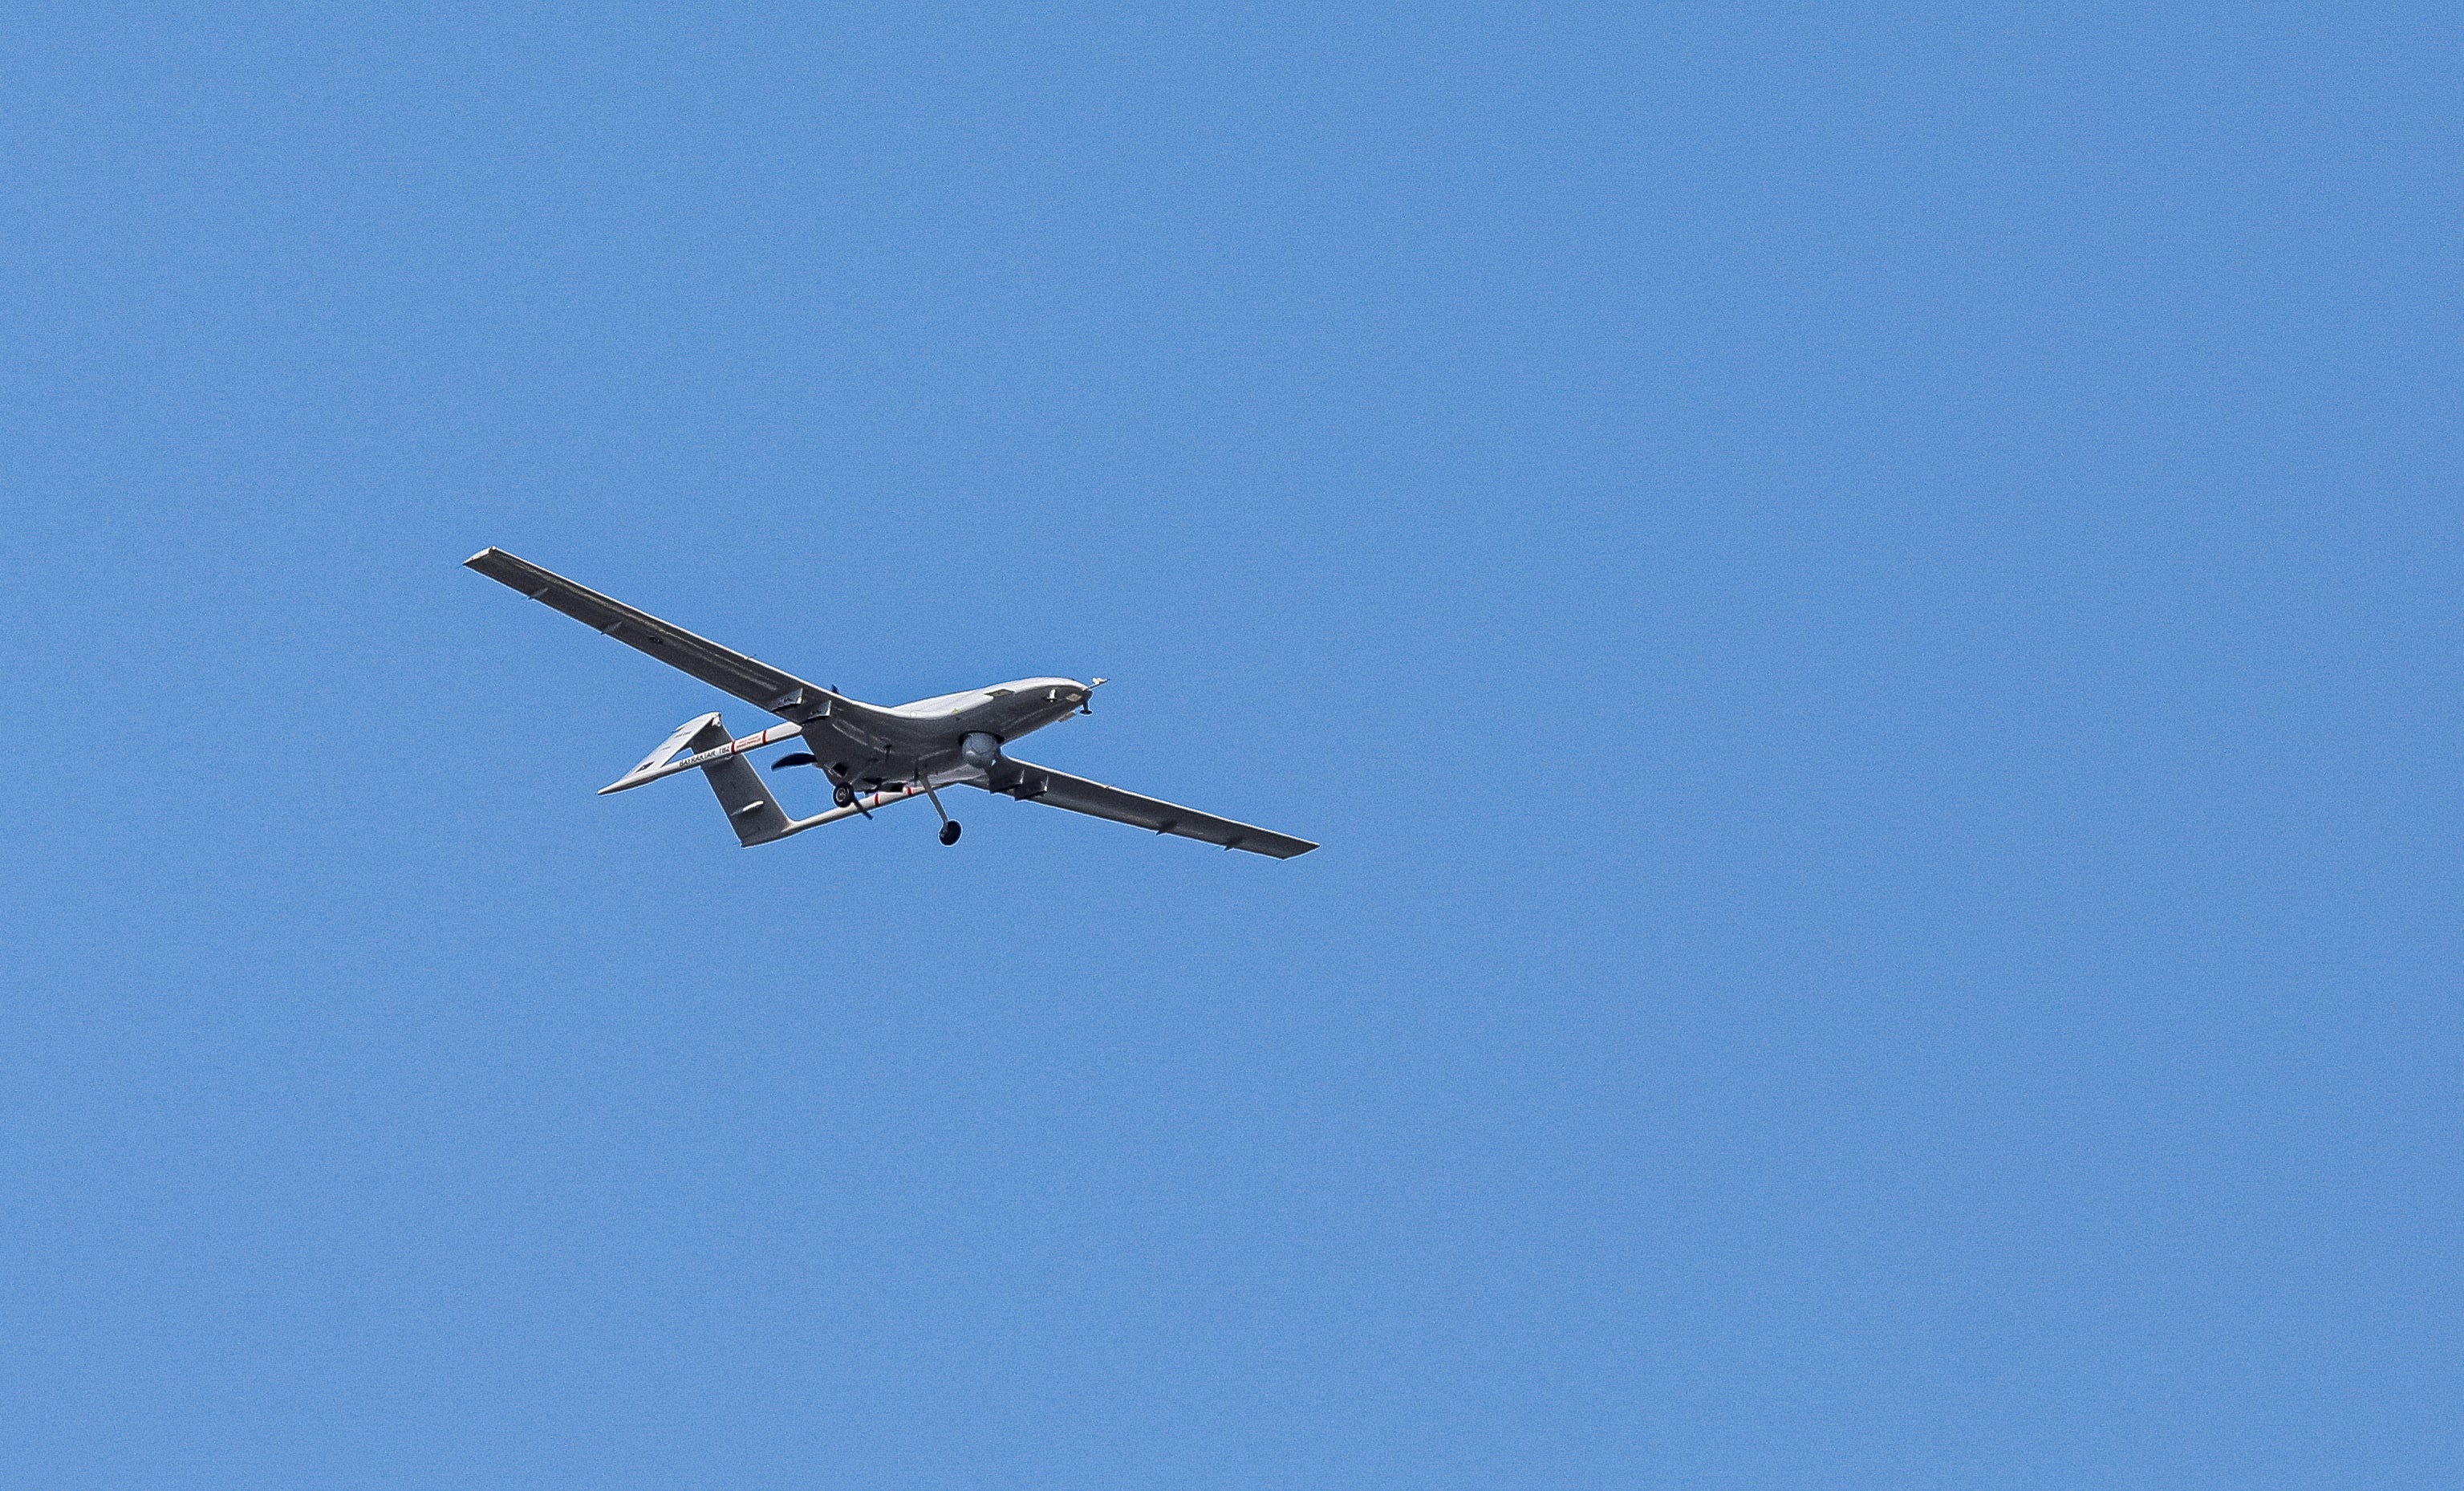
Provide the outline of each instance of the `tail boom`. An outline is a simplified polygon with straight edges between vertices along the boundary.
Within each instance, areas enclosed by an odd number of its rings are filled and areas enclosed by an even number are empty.
[[[780,724],[745,737],[730,740],[719,746],[678,758],[672,754],[693,740],[693,730],[701,721],[677,732],[679,736],[614,782],[599,790],[599,796],[620,792],[694,768],[710,766],[751,751],[797,737],[803,727],[793,722]],[[718,716],[713,715],[706,718],[714,724]]]

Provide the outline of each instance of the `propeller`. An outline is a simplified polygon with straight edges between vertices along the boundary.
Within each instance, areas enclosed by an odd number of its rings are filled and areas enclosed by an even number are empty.
[[[802,765],[813,765],[816,761],[816,757],[812,753],[799,753],[784,755],[771,762],[768,769],[774,772],[788,767]]]

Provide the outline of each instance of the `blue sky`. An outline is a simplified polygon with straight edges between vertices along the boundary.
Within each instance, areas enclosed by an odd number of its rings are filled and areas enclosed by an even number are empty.
[[[2458,868],[2458,22],[2447,8],[1333,7],[13,9],[0,22],[0,691],[22,760],[0,787],[0,1486],[2451,1487],[2464,1476]],[[1285,865],[966,793],[955,849],[915,807],[744,852],[695,783],[592,796],[686,717],[746,708],[456,567],[495,543],[810,678],[886,702],[1040,672],[1116,680],[1033,758],[1324,841]]]

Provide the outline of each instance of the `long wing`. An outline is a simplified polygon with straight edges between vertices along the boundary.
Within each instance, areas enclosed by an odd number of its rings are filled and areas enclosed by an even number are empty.
[[[982,785],[986,790],[1163,833],[1286,860],[1318,847],[1314,843],[1194,810],[1013,758],[1004,758]]]
[[[540,602],[661,661],[773,713],[798,720],[831,712],[825,706],[845,704],[861,713],[869,710],[779,669],[724,647],[492,546],[465,561],[466,566]]]

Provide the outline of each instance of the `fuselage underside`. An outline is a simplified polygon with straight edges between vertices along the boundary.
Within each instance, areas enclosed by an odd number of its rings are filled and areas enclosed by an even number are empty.
[[[817,763],[835,782],[865,789],[938,778],[959,770],[965,737],[980,733],[1005,744],[1068,716],[1086,704],[1091,686],[1065,678],[1045,676],[930,698],[898,707],[837,711],[803,721],[803,735]]]

